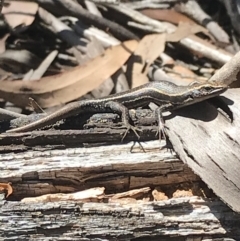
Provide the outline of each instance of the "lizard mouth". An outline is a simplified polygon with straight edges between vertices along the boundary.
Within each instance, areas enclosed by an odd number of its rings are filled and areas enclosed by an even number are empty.
[[[194,95],[189,95],[188,97],[188,101],[186,101],[185,105],[190,105],[196,103],[201,102],[208,99],[215,97],[221,94],[227,90],[228,89],[227,85],[226,87],[220,86],[221,87],[216,87],[210,91],[208,90],[207,92],[207,89],[205,94],[201,94],[197,96],[193,94]]]
[[[211,94],[206,94],[206,98],[216,96],[217,93],[219,95],[225,92],[228,88],[229,87],[219,87],[214,89],[209,93]]]

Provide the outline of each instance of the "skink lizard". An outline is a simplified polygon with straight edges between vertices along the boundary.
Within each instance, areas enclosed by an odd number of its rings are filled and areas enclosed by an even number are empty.
[[[26,132],[41,128],[55,123],[60,120],[85,112],[96,113],[106,113],[113,112],[121,115],[122,121],[127,129],[125,135],[130,129],[133,130],[138,137],[137,129],[129,123],[129,118],[130,120],[128,109],[133,108],[142,107],[152,102],[160,106],[157,110],[160,132],[163,128],[162,112],[176,109],[202,101],[211,98],[220,94],[227,90],[228,86],[219,86],[208,83],[200,84],[194,84],[186,86],[179,86],[167,81],[162,81],[160,82],[151,82],[125,92],[111,95],[107,97],[96,99],[79,101],[68,104],[61,109],[43,118],[21,127],[9,130],[6,132]]]

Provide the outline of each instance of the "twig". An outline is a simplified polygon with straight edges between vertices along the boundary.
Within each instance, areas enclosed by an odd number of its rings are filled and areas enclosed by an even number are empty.
[[[240,71],[240,52],[239,52],[233,57],[232,57],[230,61],[229,61],[220,69],[209,79],[209,83],[210,82],[218,84],[223,84],[230,85],[230,84],[238,79],[238,75]]]
[[[58,4],[62,6],[70,12],[71,16],[74,16],[92,25],[93,24],[97,27],[101,29],[107,29],[115,36],[121,40],[136,39],[138,39],[137,35],[134,34],[130,31],[118,24],[106,19],[102,17],[97,16],[84,9],[78,4],[73,1],[65,0],[55,0]]]
[[[232,56],[233,55],[223,50],[216,48],[215,46],[208,43],[204,41],[200,38],[194,35],[191,35],[191,36],[184,38],[179,41],[181,45],[182,45],[187,48],[216,62],[220,64],[224,64],[230,60]],[[152,32],[163,33],[163,32],[170,33],[174,32],[177,29],[174,25],[170,23],[162,22],[152,19],[144,15],[139,12],[132,9],[131,9],[124,4],[113,5],[111,4],[103,4],[106,6],[110,8],[112,8],[128,16],[137,22],[143,25],[147,25],[149,30],[151,29]]]
[[[190,0],[192,1],[180,2],[181,3],[175,5],[175,9],[178,11],[187,15],[193,19],[200,24],[205,26],[216,39],[220,42],[224,44],[229,44],[230,42],[228,34],[219,26],[217,22],[213,21],[213,19],[207,14],[206,14],[195,0]]]

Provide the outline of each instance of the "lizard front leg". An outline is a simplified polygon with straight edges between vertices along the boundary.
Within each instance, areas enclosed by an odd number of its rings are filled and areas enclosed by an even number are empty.
[[[139,139],[140,137],[137,131],[141,131],[140,129],[130,124],[129,119],[130,121],[130,117],[128,108],[122,104],[118,102],[112,101],[108,101],[107,103],[106,101],[105,107],[110,109],[114,112],[121,115],[122,121],[124,124],[124,125],[126,128],[127,129],[122,138],[122,142],[123,141],[127,134],[129,130],[132,130],[138,138]]]
[[[159,133],[159,140],[161,141],[163,135],[163,139],[166,140],[166,136],[165,125],[162,113],[167,109],[168,109],[173,106],[172,105],[171,103],[167,103],[169,104],[164,104],[160,106],[157,109],[156,107],[155,114],[158,124],[158,130],[156,134],[157,136]]]

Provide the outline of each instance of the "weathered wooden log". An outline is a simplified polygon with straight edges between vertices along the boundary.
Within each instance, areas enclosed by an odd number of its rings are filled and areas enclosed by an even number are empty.
[[[206,200],[195,197],[189,198],[180,198],[157,202],[144,203],[138,202],[130,204],[108,203],[85,203],[71,202],[39,203],[30,204],[15,202],[9,202],[1,203],[0,215],[1,219],[0,235],[5,240],[80,240],[84,241],[97,240],[122,240],[126,241],[135,240],[164,240],[172,241],[195,240],[239,240],[240,234],[239,224],[240,220],[240,215],[236,214],[220,201]]]
[[[223,200],[236,211],[240,213],[240,127],[240,89],[230,89],[223,95],[222,100],[230,109],[233,114],[233,120],[232,122],[218,111],[214,106],[204,102],[175,112],[176,116],[168,120],[167,119],[168,132],[172,145],[182,161],[187,164],[194,172],[198,174],[205,183]]]
[[[107,192],[119,192],[130,189],[151,186],[166,185],[187,182],[193,182],[200,179],[195,174],[172,153],[165,150],[159,151],[159,140],[150,142],[142,143],[145,153],[137,144],[133,147],[133,143],[126,144],[84,148],[70,148],[65,150],[35,151],[30,151],[22,153],[13,153],[1,154],[0,171],[0,182],[11,182],[14,189],[14,194],[16,198],[40,195],[49,193],[75,191],[98,186],[104,186]]]
[[[153,141],[142,143],[145,153],[139,145],[133,146],[133,143],[117,145],[77,148],[69,148],[62,150],[47,150],[47,146],[37,151],[37,140],[42,141],[48,135],[42,135],[43,139],[36,135],[26,134],[15,134],[19,144],[32,149],[26,152],[1,154],[0,171],[0,182],[11,182],[14,190],[8,202],[2,202],[0,209],[1,221],[0,233],[2,237],[10,239],[59,240],[153,240],[214,240],[240,240],[239,226],[240,216],[229,208],[216,197],[203,199],[195,197],[173,198],[169,196],[167,201],[149,202],[138,201],[123,204],[120,200],[114,203],[81,203],[76,201],[47,203],[23,203],[11,200],[51,193],[66,192],[72,192],[93,187],[106,187],[106,193],[114,193],[144,187],[163,187],[172,186],[183,183],[200,182],[199,177],[189,168],[187,163],[196,171],[191,162],[182,163],[174,153],[165,149],[159,150],[160,145],[159,141]],[[208,148],[212,147],[214,158],[214,163],[218,164],[218,159],[215,155],[219,146],[216,138],[211,138],[206,134],[222,133],[223,129],[217,125],[218,121],[224,118],[217,113],[214,120],[206,122],[196,119],[189,121],[190,117],[177,116],[166,121],[171,142],[174,135],[178,134],[176,139],[172,142],[175,149],[181,154],[178,148],[183,148],[188,154],[196,151],[195,159],[204,171],[204,177],[208,174],[212,175],[211,179],[218,183],[222,176],[231,181],[231,174],[228,170],[228,166],[235,174],[239,171],[236,161],[233,166],[225,165],[221,170],[222,174],[215,176],[206,164],[206,158],[202,162],[197,153],[211,153]],[[202,117],[207,114],[207,110],[213,110],[212,114],[216,113],[212,105],[203,103],[198,106],[198,111]],[[228,190],[225,186],[226,182],[221,182],[221,189],[237,198],[238,193],[232,189]],[[234,120],[231,131],[238,133],[236,119],[238,115],[234,109]],[[203,131],[208,137],[203,139],[199,130]],[[8,137],[1,138],[1,143],[14,137]],[[195,150],[193,143],[199,143],[198,150]],[[197,131],[191,131],[190,127],[197,126]],[[239,134],[232,138],[238,143]],[[25,135],[25,140],[21,142],[21,135]],[[224,156],[219,155],[220,159],[227,161]],[[235,108],[236,102],[231,108]],[[229,153],[225,147],[225,153]],[[179,144],[175,141],[180,139]],[[31,141],[35,140],[34,146]],[[236,150],[235,146],[232,150]]]

